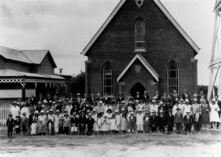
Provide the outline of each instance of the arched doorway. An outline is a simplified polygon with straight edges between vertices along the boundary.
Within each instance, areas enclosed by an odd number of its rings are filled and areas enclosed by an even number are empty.
[[[142,84],[138,82],[139,83],[137,83],[131,88],[130,92],[131,96],[136,97],[137,92],[139,92],[140,96],[143,97],[144,95],[144,91],[146,90]]]

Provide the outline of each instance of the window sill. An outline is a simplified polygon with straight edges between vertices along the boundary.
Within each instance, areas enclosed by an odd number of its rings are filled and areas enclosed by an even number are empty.
[[[144,53],[149,52],[145,49],[136,49],[132,52],[137,53]]]

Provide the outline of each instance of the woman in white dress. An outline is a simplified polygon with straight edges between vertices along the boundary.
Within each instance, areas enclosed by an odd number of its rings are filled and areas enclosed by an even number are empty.
[[[54,119],[54,128],[55,134],[58,134],[59,128],[59,123],[60,115],[60,111],[58,110],[56,110],[56,113]]]
[[[92,117],[94,120],[93,130],[96,135],[99,131],[98,124],[98,119],[97,114],[95,110],[93,110],[92,115]]]
[[[210,104],[210,111],[211,109],[210,114],[210,123],[211,123],[213,128],[215,129],[217,125],[218,122],[219,124],[219,116],[218,111],[219,113],[220,109],[218,105],[215,100],[214,98]]]
[[[106,115],[104,115],[103,118],[101,129],[102,133],[105,135],[107,135],[109,131],[109,121]]]
[[[116,134],[117,130],[117,123],[116,119],[115,114],[112,114],[112,118],[110,120],[110,130],[112,134]]]
[[[98,133],[101,134],[102,133],[102,129],[103,117],[102,113],[98,113],[97,118],[97,119]]]
[[[31,131],[31,135],[37,135],[37,129],[38,115],[38,111],[35,111],[35,112],[32,118]]]

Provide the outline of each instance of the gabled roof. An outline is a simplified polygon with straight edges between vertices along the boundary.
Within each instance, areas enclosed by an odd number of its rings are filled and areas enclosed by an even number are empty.
[[[22,51],[23,53],[32,63],[39,64],[43,61],[44,57],[47,55],[48,51],[49,50],[24,50]]]
[[[126,73],[136,60],[139,60],[146,69],[154,78],[158,83],[159,81],[159,76],[152,66],[151,66],[143,56],[139,54],[135,55],[135,56],[126,67],[120,74],[117,79],[117,81],[118,83],[121,79]]]
[[[216,10],[220,10],[221,12],[221,0],[216,0],[215,9]]]
[[[184,30],[178,23],[175,19],[164,6],[160,1],[161,0],[153,0],[155,3],[167,17],[172,23],[181,34],[192,47],[196,52],[197,53],[198,53],[200,49],[197,45]],[[87,55],[86,54],[91,47],[102,33],[115,16],[121,8],[123,5],[127,0],[121,0],[112,12],[107,19],[100,28],[90,41],[83,50],[82,53],[83,55]]]
[[[0,55],[5,58],[8,59],[21,62],[31,64],[32,62],[28,57],[24,55],[21,51],[17,50],[4,47],[0,46]]]
[[[0,55],[5,58],[11,60],[17,61],[29,64],[41,64],[45,57],[48,55],[50,56],[53,66],[56,67],[56,64],[49,50],[17,50],[0,46]]]

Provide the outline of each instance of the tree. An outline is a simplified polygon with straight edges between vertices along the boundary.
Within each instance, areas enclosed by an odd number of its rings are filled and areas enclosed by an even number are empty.
[[[81,95],[82,97],[85,92],[85,72],[80,72],[80,73],[73,77],[72,76],[71,83],[71,92],[74,96],[78,93],[82,94]]]

